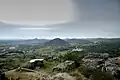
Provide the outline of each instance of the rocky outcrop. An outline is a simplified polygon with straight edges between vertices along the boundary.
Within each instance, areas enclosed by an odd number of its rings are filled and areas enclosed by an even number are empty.
[[[67,73],[57,73],[56,75],[52,76],[52,79],[50,80],[76,80],[74,78]]]
[[[60,71],[64,72],[65,71],[69,71],[75,68],[75,62],[73,61],[66,61],[63,63],[61,63],[54,67],[53,70],[54,71]]]
[[[82,66],[89,68],[98,70],[98,69],[102,71],[104,71],[110,73],[114,76],[115,80],[120,80],[119,78],[120,74],[120,67],[118,63],[118,59],[120,59],[116,57],[112,58],[108,58],[108,55],[106,54],[101,53],[101,54],[94,53],[92,54],[93,53],[89,54],[84,58],[83,59],[82,58],[83,62]]]
[[[44,66],[44,59],[33,59],[23,65],[22,66],[23,68],[34,69],[39,69]]]
[[[118,77],[119,79],[120,73],[120,66],[116,64],[118,59],[119,58],[109,58],[109,59],[105,61],[105,63],[104,67],[105,71],[110,72],[113,76],[119,80]]]
[[[99,59],[95,58],[97,59],[93,58],[95,59],[83,59],[81,60],[85,63],[82,64],[82,66],[93,69],[97,69],[97,68],[101,67],[101,66],[104,62],[104,60],[103,59]]]
[[[11,70],[11,71],[6,72],[6,75],[5,75],[8,79],[9,80],[51,80],[49,75],[45,73],[31,70],[25,69],[21,69],[22,71]]]
[[[37,72],[39,71],[29,71],[31,72],[27,71],[24,70],[24,72],[22,71],[23,72],[15,71],[11,70],[13,71],[6,72],[6,76],[8,79],[9,80],[76,80],[74,78],[67,73],[59,73],[52,75],[50,75],[44,72],[39,72],[41,71]],[[3,78],[2,80],[4,80]]]

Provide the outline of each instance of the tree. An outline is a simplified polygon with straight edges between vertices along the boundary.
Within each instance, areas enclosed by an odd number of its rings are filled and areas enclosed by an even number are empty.
[[[74,61],[76,65],[76,67],[78,67],[82,61],[82,59],[84,56],[84,52],[75,51],[73,52],[69,52],[62,56],[62,55],[59,57],[65,61],[67,60]]]

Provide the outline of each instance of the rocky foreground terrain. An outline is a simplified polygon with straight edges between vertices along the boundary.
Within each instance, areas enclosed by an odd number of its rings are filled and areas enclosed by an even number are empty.
[[[101,53],[89,53],[89,54],[85,56],[82,60],[84,62],[82,62],[80,67],[76,68],[75,67],[75,62],[73,61],[66,61],[63,63],[58,64],[57,66],[53,67],[53,72],[49,73],[47,73],[43,70],[38,70],[40,71],[24,68],[20,67],[16,69],[9,71],[5,72],[5,74],[2,74],[2,71],[0,75],[3,76],[5,75],[5,80],[96,80],[93,74],[92,73],[90,75],[88,70],[87,74],[88,75],[90,76],[86,76],[85,71],[83,74],[82,71],[85,69],[91,69],[91,73],[92,71],[92,69],[94,74],[95,69],[96,70],[99,72],[100,71],[104,72],[103,73],[109,73],[109,75],[107,74],[108,77],[111,75],[113,77],[106,79],[97,79],[100,80],[119,80],[120,78],[119,79],[120,73],[120,59],[119,57],[111,58],[110,59],[109,54],[105,53],[99,54]],[[105,74],[101,76],[101,77],[105,77]],[[95,74],[97,74],[96,71]],[[80,70],[81,72],[79,72]],[[84,68],[81,68],[82,67]]]
[[[42,72],[33,71],[29,72],[24,71],[22,72],[18,72],[14,70],[7,72],[6,75],[7,78],[4,80],[83,80],[87,79],[83,77],[85,76],[80,75],[82,74],[72,73],[71,75],[65,72],[63,73],[57,73],[52,75]],[[77,76],[75,75],[77,74]]]

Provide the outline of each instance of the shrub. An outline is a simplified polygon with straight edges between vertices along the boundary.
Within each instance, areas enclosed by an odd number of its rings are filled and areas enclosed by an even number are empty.
[[[80,67],[79,70],[81,73],[82,74],[86,77],[91,79],[92,80],[113,80],[113,76],[110,74],[109,73],[96,70],[88,68],[82,67]]]
[[[77,51],[73,51],[75,52],[70,52],[66,53],[63,57],[61,54],[60,58],[65,61],[67,60],[74,61],[75,61],[76,67],[78,67],[82,61],[82,59],[84,55],[85,54]]]

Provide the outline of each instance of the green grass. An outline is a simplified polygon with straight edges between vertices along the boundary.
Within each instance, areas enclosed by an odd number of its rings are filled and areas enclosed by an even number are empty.
[[[50,61],[52,62],[48,61],[50,62],[47,61],[45,62],[44,63],[44,71],[49,73],[52,72],[53,67],[54,67],[60,63],[61,62],[55,61]]]

